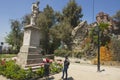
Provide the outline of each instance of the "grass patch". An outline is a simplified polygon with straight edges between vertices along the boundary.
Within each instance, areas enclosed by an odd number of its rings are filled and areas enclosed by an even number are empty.
[[[17,56],[17,54],[0,54],[0,58],[11,58]]]

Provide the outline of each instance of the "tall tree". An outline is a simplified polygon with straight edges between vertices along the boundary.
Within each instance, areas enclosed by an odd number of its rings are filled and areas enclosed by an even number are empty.
[[[40,30],[41,34],[40,32],[41,38],[40,44],[42,48],[45,52],[46,53],[48,53],[48,48],[49,36],[48,37],[49,30],[46,16],[42,13],[41,12],[38,16],[37,21],[37,26]]]
[[[48,4],[45,9],[44,7],[43,14],[45,15],[47,19],[48,29],[49,27],[50,29],[55,22],[55,17],[54,10],[52,8],[52,6],[51,8]]]
[[[30,20],[31,14],[26,14],[26,15],[22,17],[22,22],[23,26],[29,25],[30,24]]]
[[[63,12],[62,10],[63,14],[64,20],[66,20],[70,23],[72,27],[76,27],[80,21],[80,17],[81,19],[83,15],[81,12],[82,12],[82,7],[81,6],[77,6],[79,5],[74,1],[76,0],[70,0],[70,2],[66,5],[68,6],[64,7]]]
[[[118,11],[117,11],[115,15],[113,17],[115,20],[120,21],[120,10]]]
[[[38,16],[37,21],[37,26],[40,28],[42,36],[41,44],[43,49],[44,49],[45,53],[49,54],[53,53],[53,50],[55,49],[52,48],[53,44],[51,44],[51,40],[50,36],[51,36],[49,31],[51,27],[55,24],[55,17],[54,10],[52,9],[53,8],[48,5],[45,5],[47,6],[43,9],[43,13],[42,11]]]
[[[8,44],[12,45],[13,48],[18,52],[20,48],[20,47],[22,44],[22,40],[23,36],[22,27],[20,21],[16,20],[11,20],[11,31],[7,36],[5,39]]]
[[[53,27],[51,32],[56,34],[56,38],[60,40],[61,41],[62,41],[66,44],[69,49],[70,49],[70,45],[72,40],[71,37],[71,32],[73,28],[77,26],[80,21],[80,17],[81,19],[83,15],[82,12],[81,14],[82,10],[81,6],[77,6],[79,5],[74,1],[76,0],[70,0],[67,5],[67,6],[63,8],[62,13],[58,12],[56,12],[56,18],[58,19],[56,19],[58,23],[57,23],[55,27]]]
[[[117,25],[117,26],[119,29],[118,31],[120,35],[120,10],[119,11],[118,10],[114,16],[113,17],[115,21],[116,19]]]
[[[53,36],[55,40],[59,40],[57,42],[57,48],[59,46],[58,43],[59,45],[61,40],[62,41],[66,44],[69,49],[70,49],[71,35],[72,28],[70,24],[66,22],[62,22],[62,23],[56,25],[50,29],[50,34],[52,34],[52,36]]]

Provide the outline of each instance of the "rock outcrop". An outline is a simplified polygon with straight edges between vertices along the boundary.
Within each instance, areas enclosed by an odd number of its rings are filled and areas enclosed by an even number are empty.
[[[88,27],[87,29],[88,26],[87,21],[82,21],[79,25],[72,30],[72,41],[73,39],[72,45],[72,49],[76,51],[81,51],[82,49],[82,44],[84,40],[88,33]]]

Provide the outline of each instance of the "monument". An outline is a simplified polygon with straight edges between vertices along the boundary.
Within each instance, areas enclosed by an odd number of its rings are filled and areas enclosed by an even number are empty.
[[[24,31],[23,44],[21,48],[19,53],[18,54],[18,58],[17,63],[23,67],[24,68],[28,66],[29,65],[36,65],[40,63],[41,63],[42,59],[42,54],[40,53],[41,51],[39,50],[41,50],[39,45],[40,43],[40,37],[41,39],[40,35],[41,36],[39,28],[36,27],[36,19],[39,12],[39,1],[36,1],[38,2],[32,4],[32,8],[31,21],[29,25],[25,26]]]

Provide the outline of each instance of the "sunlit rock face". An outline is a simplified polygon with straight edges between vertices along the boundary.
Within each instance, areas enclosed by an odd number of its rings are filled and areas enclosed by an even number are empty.
[[[108,25],[108,29],[107,27],[104,31],[103,29],[102,35],[106,36],[106,35],[110,34],[110,36],[118,36],[120,35],[116,35],[117,31],[119,30],[117,26],[116,27],[116,22],[111,18],[113,17],[111,17],[107,14],[103,12],[101,12],[97,14],[96,17],[96,21],[92,23],[88,24],[87,21],[83,21],[78,24],[78,26],[77,26],[73,29],[71,33],[72,35],[72,43],[71,47],[72,45],[72,50],[76,52],[82,52],[86,54],[92,53],[96,53],[97,47],[97,46],[92,43],[92,38],[88,35],[90,35],[90,31],[101,23],[109,24]],[[90,44],[88,49],[87,44],[88,43]]]
[[[82,49],[82,47],[81,47],[84,40],[87,35],[88,31],[87,25],[88,27],[87,21],[81,21],[83,22],[79,23],[79,25],[72,30],[72,37],[73,41],[72,44],[72,49],[75,50],[81,51]]]

